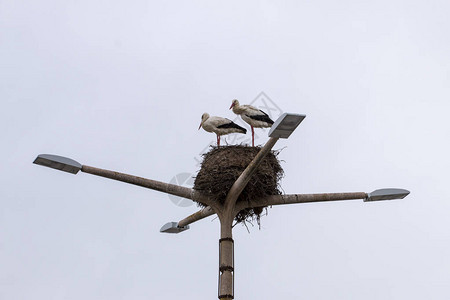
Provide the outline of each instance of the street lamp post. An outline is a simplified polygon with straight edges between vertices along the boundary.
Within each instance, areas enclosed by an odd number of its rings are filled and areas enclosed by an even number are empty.
[[[304,119],[306,115],[290,114],[284,114],[276,120],[269,132],[269,139],[231,187],[223,204],[221,204],[198,192],[193,189],[122,173],[83,165],[71,159],[55,155],[41,154],[35,159],[34,163],[40,165],[75,174],[80,171],[91,174],[140,186],[169,194],[186,198],[207,205],[203,209],[177,222],[166,223],[159,231],[166,233],[179,233],[188,229],[190,224],[214,214],[218,215],[221,227],[219,245],[219,275],[218,298],[228,300],[234,298],[234,242],[232,236],[232,224],[235,217],[241,210],[248,208],[288,204],[327,201],[362,199],[366,201],[375,201],[397,199],[402,199],[408,195],[409,191],[401,189],[383,189],[372,192],[309,194],[275,195],[261,199],[242,202],[236,202],[239,196],[264,158],[271,150],[279,138],[287,138]]]

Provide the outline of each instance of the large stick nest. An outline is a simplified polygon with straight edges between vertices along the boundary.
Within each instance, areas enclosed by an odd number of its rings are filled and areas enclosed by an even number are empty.
[[[223,204],[230,188],[256,155],[260,151],[261,147],[252,147],[240,145],[233,146],[211,147],[211,150],[203,155],[203,159],[200,170],[195,178],[194,189]],[[269,195],[280,195],[279,182],[284,173],[277,158],[278,151],[270,151],[262,161],[260,165],[237,200],[237,202],[247,201],[251,200],[255,202]],[[239,212],[235,218],[236,223],[240,223],[251,222],[255,220],[259,223],[261,214],[265,207],[255,207],[245,209]],[[206,205],[202,203],[198,203],[202,208]]]

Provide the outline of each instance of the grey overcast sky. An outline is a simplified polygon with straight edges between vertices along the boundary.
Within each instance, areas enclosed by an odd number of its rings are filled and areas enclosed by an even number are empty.
[[[306,119],[291,137],[276,144],[285,173],[282,186],[285,193],[373,191],[378,188],[395,187],[410,189],[411,193],[405,200],[373,203],[350,201],[273,207],[262,219],[262,228],[237,226],[234,230],[236,272],[235,299],[450,299],[449,137],[450,87],[450,4],[447,0],[315,1],[84,1],[46,1],[0,0],[0,123],[2,127],[0,209],[0,299],[216,299],[217,293],[219,222],[212,217],[192,225],[190,230],[178,235],[161,234],[158,229],[167,221],[176,221],[197,210],[196,205],[178,206],[164,194],[82,173],[75,176],[31,164],[39,153],[64,155],[85,164],[168,182],[179,174],[196,174],[198,154],[216,139],[213,134],[197,130],[203,112],[234,119],[229,107],[235,97],[243,103],[271,101],[282,111],[307,114]],[[259,129],[259,145],[267,140]]]

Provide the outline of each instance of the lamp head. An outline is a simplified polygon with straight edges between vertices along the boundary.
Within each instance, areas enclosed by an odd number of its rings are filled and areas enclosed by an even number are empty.
[[[70,173],[75,174],[76,174],[81,170],[82,166],[82,165],[74,160],[64,157],[55,155],[45,154],[40,154],[34,161],[33,163],[44,166],[59,170]]]
[[[410,192],[408,190],[395,188],[389,188],[385,189],[379,189],[372,192],[368,194],[367,198],[364,200],[365,202],[378,201],[387,200],[402,199],[406,197]]]
[[[307,115],[294,114],[284,113],[279,117],[271,127],[270,131],[269,132],[269,137],[280,138],[288,138],[291,134],[303,120],[306,116]]]
[[[183,227],[179,227],[177,222],[169,222],[167,223],[161,227],[160,232],[165,233],[179,233],[181,232],[189,229],[189,225],[187,225]]]

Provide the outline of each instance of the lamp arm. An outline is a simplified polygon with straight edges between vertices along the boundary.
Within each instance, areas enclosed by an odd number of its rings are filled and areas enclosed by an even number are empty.
[[[114,171],[97,168],[89,166],[83,165],[80,171],[87,173],[107,178],[114,180],[120,181],[154,190],[173,195],[178,196],[199,202],[209,205],[211,204],[211,200],[207,197],[192,189],[172,184],[162,182],[122,173]]]
[[[354,192],[350,193],[332,193],[310,194],[299,194],[277,195],[269,196],[259,200],[253,201],[240,202],[236,204],[236,212],[246,208],[261,207],[276,205],[280,205],[300,203],[322,202],[327,201],[336,201],[347,200],[366,199],[368,195],[364,192]]]

